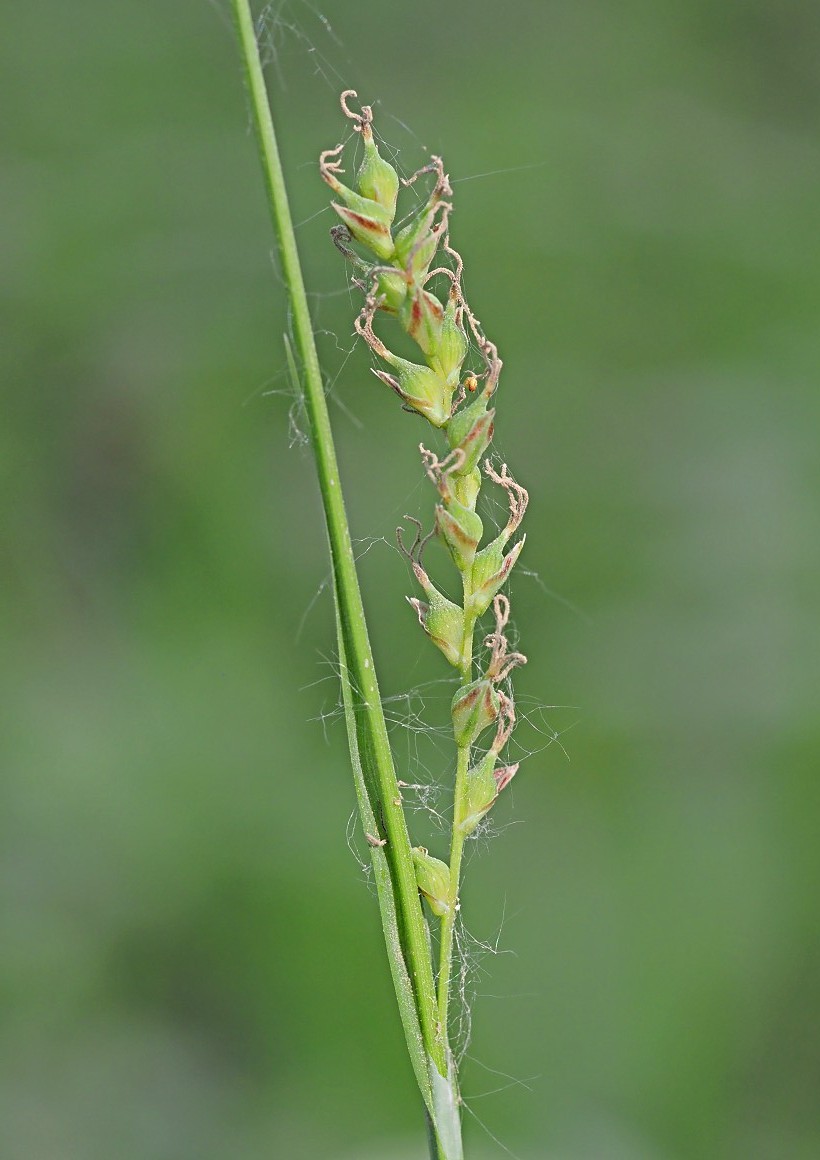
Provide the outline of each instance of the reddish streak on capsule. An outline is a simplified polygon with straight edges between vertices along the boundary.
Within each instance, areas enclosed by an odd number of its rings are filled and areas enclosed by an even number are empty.
[[[389,234],[387,227],[364,215],[355,212],[351,210],[345,210],[349,218],[367,230],[371,232],[387,235]]]
[[[408,331],[411,337],[415,338],[421,326],[421,307],[418,297],[413,299],[411,311],[411,318]]]

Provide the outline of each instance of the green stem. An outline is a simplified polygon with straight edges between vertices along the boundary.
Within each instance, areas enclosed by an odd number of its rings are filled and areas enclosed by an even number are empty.
[[[458,749],[453,808],[453,821],[449,862],[450,874],[450,908],[442,918],[437,988],[438,1022],[449,1045],[448,1025],[450,988],[455,924],[459,903],[460,878],[464,839],[459,822],[464,817],[467,780],[471,750],[469,745]],[[473,662],[473,641],[475,625],[475,615],[465,614],[464,628],[462,641],[460,674],[462,683],[466,685],[472,680]],[[465,572],[462,577],[463,583],[463,607],[469,609],[472,593],[472,587],[469,572]]]
[[[451,905],[442,919],[438,981],[438,1020],[447,1036],[449,1013],[449,1003],[455,923],[457,913],[461,866],[464,842],[464,836],[457,822],[463,816],[467,772],[469,767],[470,747],[459,747],[458,752],[454,799],[453,824],[450,853],[450,893]]]
[[[435,989],[425,921],[421,907],[411,849],[390,749],[363,608],[321,374],[281,164],[250,7],[248,0],[232,0],[270,209],[278,242],[284,279],[288,289],[295,337],[303,370],[306,405],[326,521],[335,584],[342,622],[346,629],[345,648],[348,667],[358,696],[357,721],[367,753],[362,756],[375,769],[379,819],[387,842],[385,848],[395,889],[404,954],[415,994],[421,1034],[428,1054],[441,1077],[448,1077],[445,1038],[437,1031]]]

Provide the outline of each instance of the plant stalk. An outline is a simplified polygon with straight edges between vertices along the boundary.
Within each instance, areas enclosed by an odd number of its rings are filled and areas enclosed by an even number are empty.
[[[464,837],[456,820],[463,815],[463,804],[466,785],[466,775],[469,767],[470,747],[459,747],[458,751],[454,798],[453,824],[450,853],[450,892],[451,906],[442,918],[438,983],[438,1020],[448,1039],[449,1004],[455,923],[458,910],[458,897],[460,886],[460,875],[464,841]]]
[[[449,1046],[449,1008],[455,923],[458,914],[461,866],[465,838],[458,821],[464,816],[468,769],[470,764],[471,746],[458,746],[453,806],[453,821],[449,862],[450,872],[450,907],[442,919],[440,931],[439,966],[437,982],[438,1021]],[[468,684],[472,680],[475,616],[465,617],[461,654],[460,676],[463,684]],[[463,577],[464,606],[468,607],[472,592],[472,586],[468,572]]]

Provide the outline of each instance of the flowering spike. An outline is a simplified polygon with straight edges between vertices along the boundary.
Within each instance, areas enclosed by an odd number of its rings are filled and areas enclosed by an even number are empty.
[[[399,529],[398,541],[425,595],[408,599],[425,631],[461,676],[451,707],[454,737],[458,747],[450,867],[419,847],[412,850],[418,885],[434,914],[442,918],[436,1019],[446,1050],[452,953],[463,841],[471,835],[518,769],[518,764],[499,764],[516,722],[509,678],[515,667],[527,662],[522,653],[511,651],[506,633],[510,601],[500,591],[524,546],[523,536],[510,546],[527,508],[528,492],[513,479],[504,463],[498,471],[485,455],[493,437],[495,410],[491,405],[503,363],[462,293],[463,258],[450,244],[448,229],[452,190],[439,156],[399,185],[411,185],[424,174],[434,174],[434,186],[423,206],[394,230],[397,192],[395,170],[380,155],[373,138],[371,108],[353,111],[345,101],[355,93],[343,93],[342,108],[363,140],[365,159],[357,174],[357,193],[340,184],[339,148],[321,155],[321,176],[337,193],[336,211],[345,224],[334,231],[334,241],[359,272],[354,282],[366,295],[355,329],[386,367],[373,372],[400,397],[406,409],[422,414],[447,437],[443,454],[421,447],[425,472],[437,491],[434,531],[445,544],[461,578],[462,606],[448,599],[432,583],[420,560],[427,539],[418,520],[413,544],[406,547]],[[485,475],[505,491],[510,512],[505,527],[482,549],[484,525],[475,508]],[[391,315],[422,354],[418,363],[395,355],[372,330],[377,309]],[[490,653],[482,676],[474,680],[476,666],[473,653],[476,622],[493,604],[496,629],[483,640]],[[476,759],[472,746],[495,724],[494,735],[486,753]],[[371,263],[341,244],[352,237],[377,257]],[[470,345],[484,363],[482,370],[463,372]],[[447,299],[427,288],[439,277],[449,282]]]

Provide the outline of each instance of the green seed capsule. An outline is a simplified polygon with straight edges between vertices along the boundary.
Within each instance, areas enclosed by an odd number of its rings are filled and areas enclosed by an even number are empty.
[[[398,272],[394,273],[381,272],[378,276],[376,291],[376,296],[379,301],[379,309],[394,316],[400,312],[407,298],[407,285],[406,278]]]
[[[435,915],[442,918],[449,913],[452,905],[450,871],[446,863],[431,856],[424,847],[413,847],[412,851],[418,887]]]
[[[416,565],[414,571],[428,598],[429,604],[412,597],[407,599],[416,611],[420,624],[436,646],[442,651],[449,663],[458,668],[461,664],[464,633],[464,611],[441,594],[430,581],[423,569]]]
[[[412,221],[395,235],[395,253],[397,261],[417,279],[425,274],[436,252],[440,238],[440,229],[433,226],[433,211],[425,208]]]
[[[487,409],[486,398],[482,395],[479,399],[454,414],[447,428],[447,438],[452,449],[460,448],[464,452],[465,458],[460,470],[464,474],[475,470],[481,456],[488,446],[492,438],[495,409]]]
[[[429,364],[435,369],[455,388],[457,384],[461,369],[468,350],[468,342],[462,326],[457,322],[456,303],[452,297],[448,302],[439,330],[438,337],[434,347],[429,353]]]
[[[464,573],[471,568],[476,555],[477,547],[483,534],[483,525],[479,515],[465,508],[452,498],[446,505],[436,505],[436,529],[448,546],[456,567]]]
[[[466,789],[461,809],[454,822],[465,836],[474,832],[480,822],[493,806],[499,795],[515,775],[519,767],[518,763],[509,766],[497,767],[497,754],[491,749],[480,762],[467,772]]]
[[[476,468],[467,474],[460,474],[454,471],[451,477],[452,490],[459,503],[473,512],[482,483],[480,470]]]
[[[362,129],[362,137],[364,145],[364,158],[357,175],[359,191],[364,197],[377,203],[387,211],[391,224],[395,215],[399,183],[399,178],[393,166],[383,159],[374,140],[370,124],[365,124]]]
[[[396,377],[380,370],[374,370],[375,374],[401,397],[407,406],[423,414],[434,427],[441,427],[445,425],[449,419],[452,401],[453,389],[434,371],[428,367],[400,358],[385,350],[380,352],[382,357],[398,371]]]
[[[438,348],[440,342],[444,310],[437,297],[422,289],[416,287],[412,293],[406,293],[402,308],[399,313],[401,323],[408,335],[419,345],[427,357]],[[439,370],[430,358],[431,369]]]
[[[502,532],[494,541],[476,555],[473,566],[472,583],[472,594],[470,598],[469,611],[476,616],[481,616],[489,607],[493,598],[506,581],[524,545],[526,536],[522,536],[506,556],[502,553],[510,534]]]
[[[494,773],[496,762],[496,756],[491,750],[479,763],[467,772],[466,789],[460,813],[455,819],[455,823],[465,836],[472,834],[482,819],[493,805],[499,792]]]
[[[381,260],[388,260],[394,255],[394,246],[390,228],[389,215],[375,202],[360,198],[367,208],[363,210],[332,201],[332,206],[347,227],[353,238],[372,252]],[[359,196],[351,194],[346,200]]]
[[[457,691],[452,702],[452,714],[454,733],[456,744],[460,747],[472,745],[484,730],[496,721],[500,706],[499,697],[492,683],[485,679],[470,683]]]

